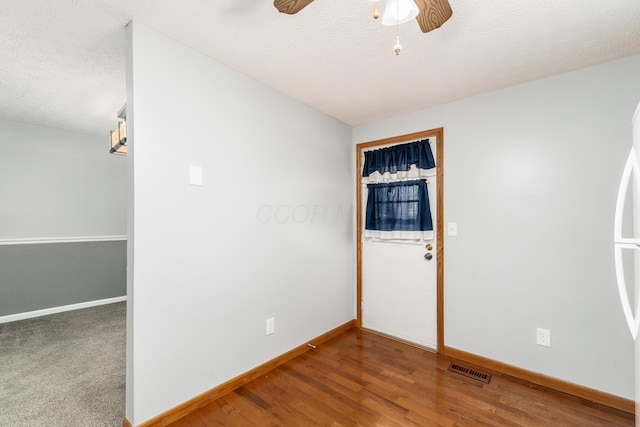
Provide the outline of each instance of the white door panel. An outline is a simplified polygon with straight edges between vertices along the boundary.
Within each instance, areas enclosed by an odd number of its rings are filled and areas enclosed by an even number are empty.
[[[365,241],[363,245],[363,307],[362,318],[364,327],[424,346],[435,349],[437,344],[435,268],[435,258],[429,261],[424,258],[425,245],[389,243]]]
[[[437,243],[435,239],[427,241],[387,242],[359,237],[362,241],[362,326],[366,328],[426,347],[437,349]],[[437,187],[436,176],[427,179],[432,218],[434,230],[437,229],[436,199]],[[364,215],[367,194],[366,185],[362,187],[362,204],[359,214]],[[436,155],[435,138],[430,137],[432,152]],[[427,252],[433,257],[429,260],[425,259]],[[431,250],[426,249],[427,243],[432,246]]]

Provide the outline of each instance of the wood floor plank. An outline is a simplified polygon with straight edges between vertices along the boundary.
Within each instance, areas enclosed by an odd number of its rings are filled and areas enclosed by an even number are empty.
[[[337,388],[332,388],[326,383],[317,381],[303,372],[293,369],[288,371],[292,381],[290,385],[297,388],[297,392],[304,393],[309,396],[316,406],[320,406],[329,405],[334,408],[339,410],[349,418],[355,422],[361,422],[370,423],[380,417],[378,411],[370,411],[363,407],[357,411],[353,411],[354,407],[358,408],[362,404],[357,400],[353,400],[350,392],[343,393]]]
[[[236,427],[279,427],[302,426],[351,427],[367,426],[402,427],[418,426],[422,427],[495,426],[631,427],[635,424],[631,415],[602,409],[580,399],[547,390],[531,387],[498,374],[487,384],[447,371],[450,360],[426,350],[407,345],[376,334],[354,329],[332,339],[200,409],[173,423],[173,427],[215,426]]]

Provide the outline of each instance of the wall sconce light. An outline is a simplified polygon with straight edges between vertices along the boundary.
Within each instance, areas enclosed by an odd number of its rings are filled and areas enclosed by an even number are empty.
[[[118,118],[122,120],[118,122],[118,126],[116,130],[110,132],[110,153],[115,154],[126,155],[127,151],[126,120],[126,106],[125,104],[118,114]]]

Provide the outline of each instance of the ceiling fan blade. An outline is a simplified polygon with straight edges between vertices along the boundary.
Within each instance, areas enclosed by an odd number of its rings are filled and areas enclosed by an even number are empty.
[[[278,11],[283,13],[290,14],[295,14],[314,1],[312,0],[274,0],[274,5]]]
[[[422,32],[426,33],[438,28],[448,20],[452,15],[452,9],[447,0],[415,0],[420,12],[416,19],[421,27]]]

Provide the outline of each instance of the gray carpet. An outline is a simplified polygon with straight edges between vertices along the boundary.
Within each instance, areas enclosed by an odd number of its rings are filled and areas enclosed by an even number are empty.
[[[125,413],[125,359],[126,303],[122,302],[14,322],[0,324],[0,426],[23,427],[121,426]]]

